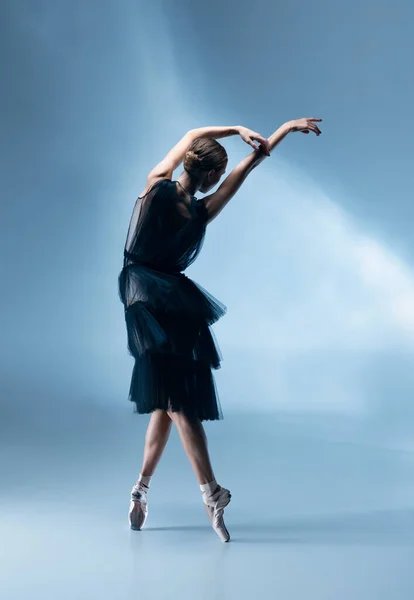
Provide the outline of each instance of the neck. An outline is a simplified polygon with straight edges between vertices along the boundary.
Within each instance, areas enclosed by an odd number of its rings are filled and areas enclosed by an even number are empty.
[[[194,195],[200,188],[200,183],[197,183],[197,181],[191,178],[189,174],[185,171],[184,171],[179,178],[178,181],[189,194]]]

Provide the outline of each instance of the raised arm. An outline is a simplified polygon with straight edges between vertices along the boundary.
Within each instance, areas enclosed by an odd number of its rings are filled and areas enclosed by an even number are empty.
[[[266,149],[262,146],[243,159],[231,172],[219,187],[214,193],[203,198],[208,212],[208,222],[210,222],[216,217],[232,198],[236,193],[252,170],[258,166],[266,157]],[[287,122],[277,129],[268,139],[268,147],[271,152],[282,140],[289,132],[300,131],[306,134],[312,131],[319,136],[321,132],[315,123],[321,121],[321,119],[300,119]]]
[[[186,153],[195,139],[203,137],[217,139],[240,134],[240,126],[228,127],[213,126],[193,129],[187,132],[183,137],[167,154],[163,160],[152,169],[148,176],[148,182],[152,183],[156,180],[162,178],[172,178],[172,174],[182,162]]]
[[[147,180],[146,191],[160,179],[172,179],[173,173],[182,162],[193,141],[199,138],[206,138],[219,139],[236,135],[240,135],[243,140],[255,148],[254,140],[263,144],[267,144],[267,140],[253,131],[241,126],[232,126],[228,127],[220,126],[212,126],[193,129],[187,132],[183,137],[168,153],[163,160],[154,167],[149,174]],[[145,191],[141,194],[144,195]]]

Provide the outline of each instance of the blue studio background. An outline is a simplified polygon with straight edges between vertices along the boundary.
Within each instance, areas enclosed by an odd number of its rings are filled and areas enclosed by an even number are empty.
[[[413,6],[407,1],[272,2],[209,1],[11,0],[1,3],[1,276],[3,281],[0,419],[0,593],[7,600],[56,598],[126,597],[139,588],[147,598],[249,598],[253,592],[265,597],[361,599],[412,598],[413,580],[409,570],[413,529],[414,324],[413,159],[411,124],[414,88],[411,72]],[[153,482],[147,531],[129,532],[127,518],[129,491],[139,473],[147,417],[137,416],[127,398],[133,361],[127,352],[123,310],[116,291],[129,217],[149,171],[189,129],[211,125],[245,125],[268,137],[282,122],[301,117],[323,117],[321,137],[291,134],[249,178],[220,216],[209,226],[202,254],[187,273],[228,306],[228,313],[214,328],[225,360],[216,377],[225,421],[205,424],[217,479],[232,490],[233,500],[226,514],[233,542],[223,547],[207,523],[196,481],[174,430]],[[229,154],[229,170],[251,150],[238,137],[221,140]]]

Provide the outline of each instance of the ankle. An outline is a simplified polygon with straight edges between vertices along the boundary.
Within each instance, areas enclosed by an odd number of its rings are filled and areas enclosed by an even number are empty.
[[[147,488],[149,488],[151,482],[152,476],[145,476],[141,473],[139,476],[137,483],[139,483],[143,485]]]
[[[217,489],[219,487],[215,479],[214,478],[211,482],[203,484],[200,484],[200,488],[201,492],[207,496],[211,496]]]

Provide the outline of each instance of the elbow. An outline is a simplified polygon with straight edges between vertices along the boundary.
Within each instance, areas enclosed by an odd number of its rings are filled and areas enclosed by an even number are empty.
[[[186,135],[187,135],[191,143],[202,136],[201,130],[197,128],[196,128],[189,130]]]

